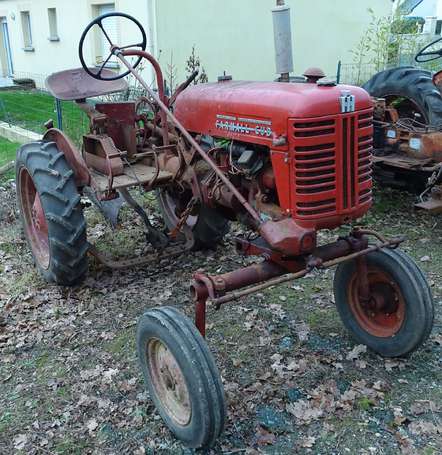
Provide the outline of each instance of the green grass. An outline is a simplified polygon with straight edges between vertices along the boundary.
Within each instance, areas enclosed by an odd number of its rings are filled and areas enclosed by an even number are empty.
[[[15,160],[16,151],[20,145],[16,143],[11,142],[5,139],[0,137],[0,167],[10,162]],[[0,183],[5,180],[10,179],[14,177],[14,171],[13,169],[8,172],[0,177]]]
[[[0,120],[7,122],[38,133],[45,133],[44,123],[50,119],[54,119],[54,124],[57,125],[57,117],[55,99],[49,94],[35,90],[31,91],[4,91],[0,92]],[[76,142],[78,142],[83,133],[87,131],[87,118],[74,102],[62,101],[63,123],[63,130]]]

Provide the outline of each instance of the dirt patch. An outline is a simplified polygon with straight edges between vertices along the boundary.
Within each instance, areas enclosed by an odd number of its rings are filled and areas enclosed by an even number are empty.
[[[213,453],[318,454],[391,454],[402,453],[431,455],[441,452],[442,354],[441,314],[442,284],[442,218],[414,212],[411,208],[412,197],[391,191],[378,191],[376,207],[363,222],[388,234],[405,233],[409,239],[404,248],[423,267],[431,284],[436,304],[435,327],[430,339],[423,348],[406,360],[385,360],[355,344],[344,330],[333,304],[332,287],[333,272],[315,273],[298,282],[272,289],[215,312],[209,311],[208,341],[222,375],[228,400],[228,419],[225,431]],[[187,293],[191,274],[198,269],[219,273],[236,268],[248,262],[236,255],[228,240],[215,251],[186,255],[174,261],[143,268],[112,273],[91,263],[89,277],[82,287],[64,288],[46,285],[37,275],[18,225],[13,184],[0,189],[0,441],[0,453],[135,453],[164,454],[187,453],[164,426],[145,391],[135,355],[134,338],[138,316],[149,307],[172,304],[191,316],[192,306]],[[122,244],[142,249],[140,225],[126,221],[127,232],[122,231],[113,239],[109,229],[97,215],[88,212],[89,232],[104,250],[122,253]]]

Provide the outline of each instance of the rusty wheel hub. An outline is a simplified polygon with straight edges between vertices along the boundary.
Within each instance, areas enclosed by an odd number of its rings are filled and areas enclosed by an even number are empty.
[[[403,324],[405,319],[405,301],[397,283],[384,271],[369,267],[368,272],[369,294],[370,296],[368,300],[363,299],[360,293],[360,286],[356,273],[350,282],[349,297],[349,302],[350,308],[359,325],[367,332],[374,336],[384,338],[392,337],[399,331]]]
[[[182,426],[186,425],[190,422],[191,416],[191,411],[190,398],[186,382],[183,374],[175,358],[168,348],[159,339],[151,339],[148,344],[147,349],[147,359],[153,384],[158,397],[167,413],[175,422]]]
[[[48,227],[44,212],[39,195],[36,189],[32,178],[26,168],[21,168],[19,175],[19,193],[24,221],[24,228],[36,260],[42,268],[46,269],[49,267],[50,255],[49,248]]]

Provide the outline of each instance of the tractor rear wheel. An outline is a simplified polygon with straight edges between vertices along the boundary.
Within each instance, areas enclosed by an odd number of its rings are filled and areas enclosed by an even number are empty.
[[[139,320],[137,334],[137,350],[142,371],[150,396],[162,418],[168,427],[186,447],[207,449],[213,446],[216,440],[223,430],[226,412],[222,382],[217,367],[204,339],[191,321],[176,309],[169,307],[159,307],[147,311]]]
[[[34,142],[23,146],[18,150],[16,160],[16,182],[18,205],[25,236],[32,252],[38,270],[47,281],[63,285],[75,285],[82,281],[87,271],[88,265],[87,256],[88,246],[86,236],[86,224],[80,202],[80,197],[74,179],[74,174],[67,162],[64,155],[53,142]]]
[[[197,215],[190,215],[187,219],[186,224],[192,231],[194,238],[194,250],[215,248],[222,240],[229,230],[229,222],[216,210],[202,205]],[[179,221],[181,213],[183,213],[192,197],[190,192],[178,194],[168,189],[162,189],[157,192],[157,198],[164,221],[168,229],[172,231],[177,225]]]
[[[371,253],[366,256],[370,297],[368,302],[361,298],[359,290],[360,284],[356,260],[349,261],[339,265],[335,273],[334,284],[335,302],[343,324],[358,342],[366,345],[374,351],[385,357],[397,357],[404,356],[414,351],[426,341],[432,329],[434,316],[434,304],[429,286],[422,272],[411,258],[404,253],[397,250],[384,250]]]
[[[373,77],[362,87],[372,96],[386,99],[388,105],[393,105],[398,112],[400,118],[414,118],[414,114],[420,114],[422,123],[434,126],[438,126],[442,125],[442,96],[440,90],[433,84],[432,75],[429,71],[418,69],[411,67],[399,67],[380,72]]]

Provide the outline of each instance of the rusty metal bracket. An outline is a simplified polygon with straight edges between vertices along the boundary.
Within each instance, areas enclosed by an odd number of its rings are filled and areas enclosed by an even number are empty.
[[[221,305],[241,298],[268,288],[277,285],[298,279],[303,277],[312,271],[312,267],[306,267],[306,268],[298,272],[285,275],[267,281],[249,288],[229,293],[224,296],[217,298],[210,298],[209,302],[217,307]],[[329,268],[350,260],[360,258],[372,252],[387,248],[396,247],[405,240],[402,238],[395,238],[379,244],[371,246],[363,250],[338,258],[323,262],[317,269],[324,269]]]
[[[174,229],[170,232],[169,237],[173,239],[175,239],[177,236],[181,231],[188,218],[192,213],[194,209],[198,203],[198,199],[194,197],[189,202],[186,208],[183,212],[177,224]]]
[[[121,188],[119,192],[121,196],[130,207],[139,215],[143,222],[145,226],[146,230],[145,234],[148,242],[155,248],[165,248],[168,243],[168,237],[158,230],[154,228],[149,219],[147,214],[141,205],[134,199],[130,193],[127,188]]]

